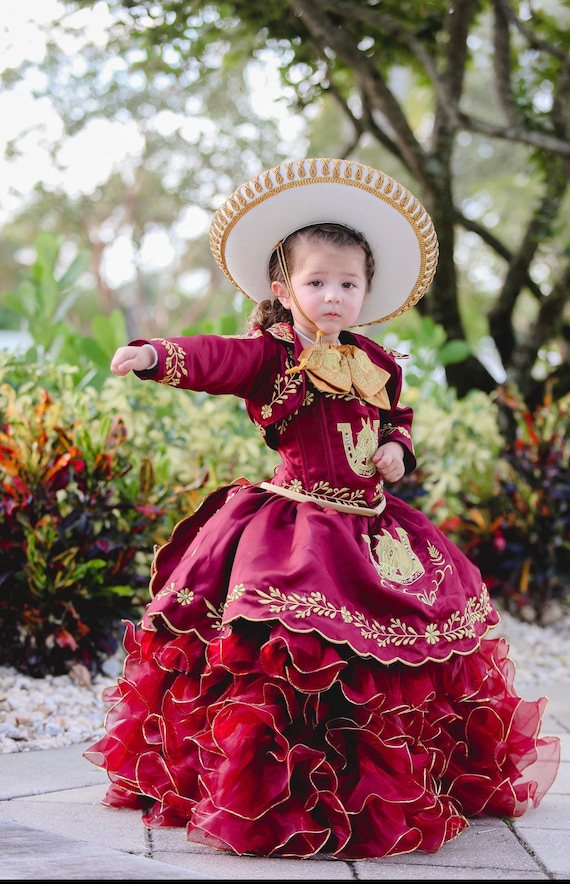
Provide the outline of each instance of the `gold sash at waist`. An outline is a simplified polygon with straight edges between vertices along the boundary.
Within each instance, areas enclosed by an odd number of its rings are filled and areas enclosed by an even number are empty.
[[[327,507],[340,511],[358,515],[371,516],[377,516],[381,514],[385,508],[386,504],[386,499],[383,495],[379,505],[375,508],[363,507],[352,504],[329,500],[305,493],[293,491],[293,490],[267,482],[261,482],[259,487],[298,502],[311,502],[323,507]]]

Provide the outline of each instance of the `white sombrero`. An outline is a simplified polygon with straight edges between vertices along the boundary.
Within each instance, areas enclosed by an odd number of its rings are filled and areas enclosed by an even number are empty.
[[[408,190],[383,172],[349,160],[325,158],[310,158],[280,164],[243,184],[229,197],[216,213],[210,226],[210,248],[220,267],[235,287],[255,302],[272,297],[268,273],[269,260],[278,242],[302,227],[323,222],[339,223],[364,234],[373,252],[376,268],[371,290],[365,299],[357,325],[368,325],[393,318],[416,304],[426,291],[434,276],[438,257],[438,241],[432,221],[426,210]]]

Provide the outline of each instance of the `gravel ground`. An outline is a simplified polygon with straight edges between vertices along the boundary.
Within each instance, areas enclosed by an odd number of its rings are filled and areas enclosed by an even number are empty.
[[[101,696],[104,686],[113,683],[122,670],[122,656],[120,654],[108,661],[105,674],[91,679],[87,670],[81,666],[74,667],[68,675],[33,679],[7,667],[0,667],[0,753],[12,753],[24,751],[56,748],[98,739],[104,732],[103,726],[105,709]],[[493,631],[492,635],[503,635],[510,644],[510,655],[517,665],[515,687],[524,699],[524,686],[556,681],[567,681],[570,685],[570,617],[566,616],[547,626],[525,623],[503,612],[501,625]]]

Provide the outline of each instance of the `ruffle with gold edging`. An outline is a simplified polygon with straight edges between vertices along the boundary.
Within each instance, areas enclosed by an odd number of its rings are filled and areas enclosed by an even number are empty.
[[[147,632],[127,623],[125,676],[103,694],[110,708],[106,718],[106,734],[85,752],[86,758],[106,770],[112,783],[103,802],[111,806],[145,809],[145,826],[187,826],[188,839],[238,854],[305,858],[323,852],[341,860],[377,858],[420,850],[433,854],[467,827],[469,816],[520,817],[530,806],[537,806],[557,775],[560,747],[558,739],[538,736],[547,701],[522,701],[513,689],[514,668],[505,639],[485,640],[474,655],[455,658],[444,666],[430,662],[419,668],[374,666],[345,647],[329,645],[316,635],[294,635],[278,624],[242,624],[234,630],[226,629],[206,646],[195,635],[171,636],[164,630]]]

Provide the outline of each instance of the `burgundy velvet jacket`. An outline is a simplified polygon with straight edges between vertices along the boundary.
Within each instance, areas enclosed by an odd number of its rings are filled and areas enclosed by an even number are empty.
[[[139,377],[156,380],[162,383],[212,394],[233,394],[245,400],[248,414],[268,445],[279,452],[282,462],[271,481],[275,485],[328,502],[337,501],[355,508],[376,508],[383,499],[383,483],[371,458],[381,443],[396,440],[404,447],[406,472],[411,472],[416,464],[411,434],[412,409],[399,406],[402,373],[393,353],[364,336],[346,332],[341,332],[341,343],[356,346],[389,375],[386,386],[390,408],[384,409],[370,404],[353,392],[339,395],[317,393],[304,372],[287,374],[298,362],[303,346],[289,325],[279,324],[264,332],[258,330],[245,337],[198,336],[132,341],[133,344],[151,343],[157,351],[158,363],[152,370],[138,373]]]

